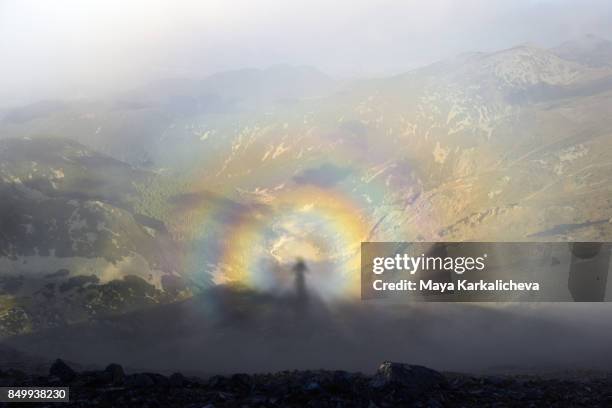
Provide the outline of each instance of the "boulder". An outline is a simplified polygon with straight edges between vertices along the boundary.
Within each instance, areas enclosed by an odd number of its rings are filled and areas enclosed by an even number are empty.
[[[230,381],[232,388],[238,389],[242,391],[250,389],[252,386],[252,381],[251,377],[247,374],[241,373],[237,373],[239,374],[235,374],[230,377]]]
[[[156,387],[168,387],[169,385],[169,381],[167,377],[161,374],[155,373],[146,373],[147,376],[152,379],[153,382]]]
[[[129,375],[125,377],[125,384],[129,387],[139,388],[150,387],[156,383],[154,381],[149,375],[141,373]]]
[[[125,374],[123,369],[121,365],[117,364],[109,364],[104,371],[108,376],[110,382],[114,384],[122,384],[125,379]]]
[[[61,382],[66,383],[70,382],[76,378],[77,374],[73,369],[68,366],[65,362],[60,359],[57,359],[50,368],[49,375],[59,378]]]
[[[173,373],[169,378],[169,386],[179,388],[185,385],[187,381],[185,377],[180,373]]]
[[[444,376],[437,371],[421,366],[390,362],[383,362],[380,366],[370,382],[370,387],[376,390],[387,390],[392,389],[407,395],[416,396],[441,390],[447,387],[447,382]]]

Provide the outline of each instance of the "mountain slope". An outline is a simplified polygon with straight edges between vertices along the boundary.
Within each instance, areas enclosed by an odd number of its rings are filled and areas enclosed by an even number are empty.
[[[121,312],[139,305],[154,304],[164,299],[164,282],[172,281],[176,270],[176,250],[163,223],[133,211],[133,202],[138,194],[137,185],[155,176],[91,150],[73,141],[55,138],[42,139],[0,139],[0,295],[0,335],[26,331],[83,319],[93,314],[105,312]]]
[[[48,101],[10,109],[0,115],[0,137],[31,137],[59,135],[79,142],[126,162],[142,166],[161,166],[153,160],[158,149],[163,148],[162,142],[166,139],[179,138],[196,134],[201,137],[201,129],[178,125],[186,118],[201,118],[204,122],[219,116],[223,117],[246,113],[262,114],[296,104],[302,100],[322,97],[331,93],[336,87],[336,81],[313,68],[304,66],[298,67],[280,65],[264,69],[246,69],[219,73],[203,79],[174,79],[162,80],[122,93],[103,101],[76,101],[70,102]]]
[[[593,35],[588,35],[564,43],[559,46],[552,49],[552,51],[561,58],[571,61],[574,61],[587,66],[596,67],[608,67],[612,66],[612,42]]]
[[[71,130],[67,133],[134,163],[141,160],[157,171],[143,171],[101,155],[78,152],[86,148],[68,143],[59,149],[47,138],[6,142],[12,153],[2,155],[9,168],[0,167],[4,183],[6,236],[1,243],[7,269],[19,276],[54,249],[55,263],[71,257],[79,275],[96,275],[76,287],[97,287],[135,274],[160,293],[184,293],[185,285],[200,289],[213,282],[239,282],[272,292],[287,280],[295,257],[304,258],[312,268],[311,281],[318,283],[322,296],[352,296],[345,287],[358,287],[358,263],[351,262],[361,241],[478,240],[490,241],[571,240],[609,240],[612,235],[612,206],[610,160],[612,156],[612,68],[582,62],[580,55],[569,56],[527,44],[498,52],[466,54],[393,77],[355,81],[334,87],[316,73],[298,70],[243,71],[221,74],[204,81],[169,82],[134,92],[132,101],[76,104],[58,114],[53,106],[34,118],[2,123],[3,134],[35,134],[43,128]],[[178,109],[171,101],[177,95],[184,98],[186,109]],[[58,264],[46,267],[45,274],[71,268]],[[307,93],[310,82],[319,84],[325,92]],[[162,296],[141,284],[143,296]],[[59,228],[44,220],[49,214]],[[298,95],[291,104],[281,99]]]

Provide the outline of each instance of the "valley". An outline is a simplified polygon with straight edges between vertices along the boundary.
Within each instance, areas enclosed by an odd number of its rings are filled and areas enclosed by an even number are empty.
[[[313,68],[285,66],[224,72],[207,78],[161,81],[100,100],[49,101],[2,111],[0,123],[0,338],[10,342],[20,336],[50,335],[46,350],[53,353],[62,337],[49,334],[91,324],[96,337],[106,322],[184,303],[221,288],[243,288],[276,299],[290,298],[295,286],[292,269],[299,258],[308,266],[307,286],[325,306],[357,302],[359,290],[359,246],[361,241],[609,241],[612,236],[611,159],[612,60],[603,60],[601,49],[612,50],[612,42],[588,37],[585,41],[598,41],[597,57],[581,41],[548,49],[526,44],[490,53],[469,53],[393,76],[345,81],[333,79]],[[203,338],[211,347],[227,337],[215,338],[180,327],[187,342]],[[218,304],[200,306],[214,315],[226,304],[221,296]],[[233,294],[228,303],[245,301]],[[276,327],[272,316],[263,327]],[[336,333],[340,339],[352,338],[345,333]],[[324,323],[334,315],[321,314]]]

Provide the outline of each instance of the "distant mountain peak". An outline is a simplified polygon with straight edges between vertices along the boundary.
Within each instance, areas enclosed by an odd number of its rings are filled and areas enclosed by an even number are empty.
[[[564,42],[556,48],[565,48],[569,47],[586,49],[584,48],[593,48],[601,46],[612,46],[612,41],[603,38],[593,34],[585,34],[587,35],[580,36]]]
[[[532,44],[523,44],[512,48],[485,55],[481,62],[481,69],[489,72],[493,72],[495,76],[508,86],[515,86],[522,87],[542,83],[553,85],[567,84],[576,78],[581,67],[575,63],[561,59],[550,51]]]
[[[554,54],[566,60],[577,62],[584,65],[592,67],[607,67],[612,66],[612,41],[602,38],[592,34],[581,36],[565,42],[551,50]]]

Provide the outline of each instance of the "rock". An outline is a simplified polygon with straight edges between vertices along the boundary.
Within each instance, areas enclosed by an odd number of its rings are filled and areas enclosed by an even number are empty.
[[[499,387],[499,386],[503,386],[507,381],[505,378],[498,376],[489,376],[491,377],[487,377],[486,380],[491,385]]]
[[[24,372],[20,370],[9,368],[8,370],[4,371],[0,374],[0,383],[3,386],[8,386],[22,384],[27,381],[28,375]],[[54,379],[58,381],[57,377],[49,377],[49,382]]]
[[[91,387],[107,385],[111,383],[111,375],[105,371],[86,371],[79,374],[77,379],[73,382],[73,386],[87,386]]]
[[[125,376],[122,387],[110,386],[112,377],[120,378],[123,371],[118,365],[111,365],[104,371],[80,371],[69,384],[71,388],[71,401],[75,406],[100,407],[116,406],[201,408],[209,404],[219,407],[303,406],[315,408],[364,407],[372,408],[407,407],[487,406],[494,407],[520,406],[527,408],[545,406],[612,406],[612,377],[579,374],[573,379],[542,378],[537,376],[475,376],[457,373],[447,373],[448,382],[442,374],[424,367],[397,363],[384,362],[373,376],[357,373],[321,370],[291,371],[263,374],[238,374],[227,377],[218,377],[205,381],[193,376],[187,379],[178,372],[167,378],[161,374],[143,373]],[[53,375],[44,376],[29,374],[6,368],[0,370],[0,383],[6,385],[29,386],[66,386],[66,382],[60,382],[58,374],[68,370],[61,360],[53,365]]]
[[[125,384],[129,387],[141,388],[153,386],[155,383],[153,379],[149,375],[141,373],[136,374],[125,376]]]
[[[376,390],[392,388],[412,396],[416,396],[446,388],[448,384],[444,376],[436,371],[422,366],[390,362],[383,362],[370,382],[370,387]]]
[[[227,387],[228,385],[228,381],[226,377],[218,375],[215,375],[210,378],[207,383],[208,387],[212,389],[222,389]]]
[[[60,359],[57,359],[53,365],[50,368],[49,374],[58,378],[64,383],[67,383],[75,379],[78,374],[64,362]]]
[[[252,385],[252,381],[250,376],[248,374],[238,373],[240,374],[235,374],[230,377],[231,386],[242,390],[250,389]]]
[[[147,375],[153,382],[156,387],[168,387],[169,385],[169,381],[167,377],[163,375],[155,373],[148,373],[144,374]]]
[[[428,400],[426,405],[427,405],[428,408],[442,408],[443,406],[443,404],[439,401],[435,399],[432,398]]]
[[[184,386],[187,381],[185,377],[180,373],[173,373],[169,378],[169,385],[172,387],[176,387],[178,388]]]
[[[109,377],[110,382],[114,384],[121,384],[123,383],[125,378],[125,374],[123,369],[121,365],[117,364],[109,364],[104,371]]]
[[[319,383],[313,381],[313,382],[308,383],[304,388],[305,391],[311,392],[315,392],[320,390],[321,389],[321,385],[320,387]]]

